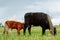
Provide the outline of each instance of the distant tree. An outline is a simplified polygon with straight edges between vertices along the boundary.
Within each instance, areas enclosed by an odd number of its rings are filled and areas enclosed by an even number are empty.
[[[0,27],[4,27],[2,23],[0,23]]]
[[[60,24],[59,25],[60,27]]]

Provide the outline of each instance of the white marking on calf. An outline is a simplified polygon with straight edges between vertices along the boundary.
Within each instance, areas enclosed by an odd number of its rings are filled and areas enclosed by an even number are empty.
[[[7,24],[5,22],[5,26],[4,29],[5,33],[9,33],[8,32],[9,29]]]

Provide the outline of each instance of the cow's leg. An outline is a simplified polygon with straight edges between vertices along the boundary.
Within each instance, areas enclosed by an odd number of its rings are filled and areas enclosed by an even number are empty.
[[[32,25],[28,26],[28,31],[31,36],[31,26]]]
[[[23,30],[24,36],[26,31],[27,25],[24,25],[24,29],[23,27],[24,32]]]
[[[47,29],[42,28],[42,35],[46,34],[45,33],[45,30]]]

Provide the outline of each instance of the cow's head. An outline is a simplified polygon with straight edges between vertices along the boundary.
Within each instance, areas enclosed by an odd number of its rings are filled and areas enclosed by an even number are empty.
[[[56,28],[54,26],[54,28],[50,30],[51,34],[55,36],[56,34]]]

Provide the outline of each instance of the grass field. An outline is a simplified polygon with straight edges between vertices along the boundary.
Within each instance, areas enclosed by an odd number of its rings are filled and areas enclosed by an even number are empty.
[[[12,30],[9,30],[9,34],[8,35],[4,35],[3,33],[3,29],[4,28],[0,27],[0,40],[60,40],[60,27],[56,27],[57,29],[57,35],[55,37],[50,34],[49,30],[46,30],[46,35],[42,36],[42,31],[40,27],[32,27],[31,32],[32,35],[30,36],[28,33],[28,31],[26,31],[26,35],[24,36],[23,34],[23,30],[21,30],[20,36],[17,35],[17,31],[15,29],[11,31]]]

